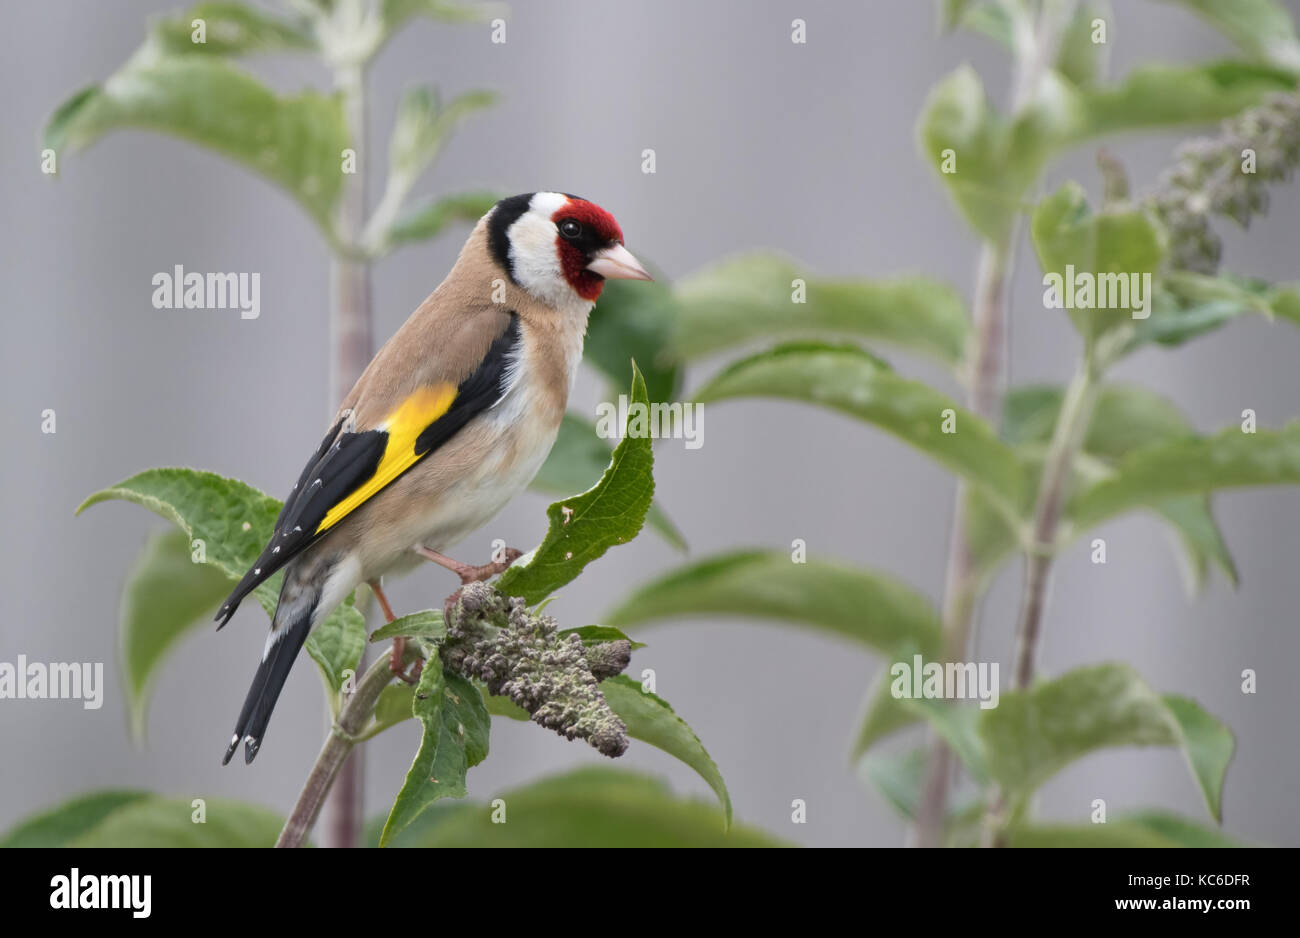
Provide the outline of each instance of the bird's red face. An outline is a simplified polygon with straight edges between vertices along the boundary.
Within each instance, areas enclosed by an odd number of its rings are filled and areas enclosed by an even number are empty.
[[[591,302],[599,298],[605,279],[653,279],[623,244],[623,232],[613,217],[598,205],[575,196],[551,192],[539,192],[514,197],[499,202],[489,219],[489,243],[494,255],[514,280],[538,297],[557,306],[565,305],[565,296]]]
[[[597,205],[581,198],[569,196],[566,203],[551,216],[557,230],[556,249],[565,279],[582,298],[593,301],[599,297],[605,278],[650,279],[649,275],[623,246],[623,232],[614,217]]]

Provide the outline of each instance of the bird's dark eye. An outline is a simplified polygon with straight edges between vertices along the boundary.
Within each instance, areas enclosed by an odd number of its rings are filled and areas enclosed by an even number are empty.
[[[571,240],[575,239],[582,234],[582,225],[576,219],[563,219],[558,226],[559,233],[565,238]]]

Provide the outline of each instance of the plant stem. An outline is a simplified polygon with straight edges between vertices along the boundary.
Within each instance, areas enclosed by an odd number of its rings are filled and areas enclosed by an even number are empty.
[[[976,332],[967,397],[968,407],[996,428],[1000,422],[1001,403],[1006,380],[1005,351],[1007,344],[1007,279],[1020,234],[1021,219],[1019,214],[1001,241],[986,242],[980,254],[973,308]],[[973,570],[966,530],[967,486],[960,479],[957,485],[946,572],[944,600],[944,653],[949,660],[965,659],[971,638],[971,629],[981,587],[980,572]],[[1055,57],[1062,35],[1076,7],[1075,0],[1045,0],[1036,23],[1019,22],[1015,38],[1016,69],[1011,92],[1012,113],[1020,113],[1033,101],[1043,75]],[[941,845],[953,770],[952,751],[938,734],[930,732],[930,754],[912,842],[921,847]]]
[[[1045,602],[1055,551],[1056,534],[1073,465],[1080,448],[1090,420],[1098,388],[1093,360],[1090,354],[1081,365],[1068,388],[1046,457],[1035,510],[1032,549],[1027,556],[1025,582],[1017,631],[1017,651],[1013,677],[1013,689],[1024,689],[1032,682]]]
[[[394,679],[389,664],[389,652],[385,652],[365,673],[340,711],[338,718],[325,742],[294,807],[276,843],[277,847],[300,847],[314,824],[324,802],[361,733],[370,719],[382,690]]]
[[[331,260],[332,285],[330,327],[331,361],[329,383],[331,414],[352,388],[373,355],[373,326],[370,263],[336,253]],[[357,171],[347,179],[336,223],[337,236],[346,245],[355,246],[361,237],[367,210],[366,62],[341,65],[336,72],[336,81],[342,94],[350,139],[357,156]],[[328,846],[345,848],[355,846],[362,826],[364,769],[363,750],[358,750],[344,765],[329,803],[325,842]],[[364,652],[358,668],[364,667]]]
[[[1026,558],[1026,571],[1017,631],[1017,646],[1012,686],[1016,690],[1024,690],[1032,683],[1042,631],[1042,620],[1056,549],[1056,536],[1073,466],[1089,426],[1099,387],[1099,370],[1090,348],[1067,390],[1046,457],[1036,503],[1033,527],[1033,542]],[[990,800],[980,844],[986,847],[1003,846],[1007,809],[1004,794],[996,791]]]
[[[986,244],[980,257],[975,294],[974,313],[976,336],[967,401],[972,411],[997,426],[1004,381],[1004,355],[1006,323],[1008,257],[1018,235],[1018,224],[1002,245]],[[955,496],[953,523],[950,536],[943,609],[944,655],[949,660],[965,659],[980,584],[978,572],[974,571],[966,533],[967,492],[965,483],[959,480]],[[929,758],[912,841],[921,848],[941,845],[953,766],[951,749],[937,733],[931,733]]]

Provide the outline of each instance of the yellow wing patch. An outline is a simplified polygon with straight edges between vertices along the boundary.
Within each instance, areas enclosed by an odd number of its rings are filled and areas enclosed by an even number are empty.
[[[330,528],[378,492],[412,466],[420,458],[415,451],[416,441],[422,432],[432,423],[447,412],[457,395],[457,386],[443,383],[420,389],[408,397],[375,428],[388,432],[384,454],[374,475],[351,494],[330,509],[315,532],[320,533]]]

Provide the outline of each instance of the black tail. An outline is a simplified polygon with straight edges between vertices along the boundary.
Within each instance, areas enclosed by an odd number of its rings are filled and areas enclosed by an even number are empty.
[[[316,602],[301,604],[292,619],[279,623],[273,640],[269,643],[258,668],[239,716],[232,739],[223,759],[223,765],[228,763],[241,742],[245,742],[245,762],[251,763],[259,750],[270,717],[293,664],[311,629]],[[284,606],[283,602],[277,612],[277,617]]]

